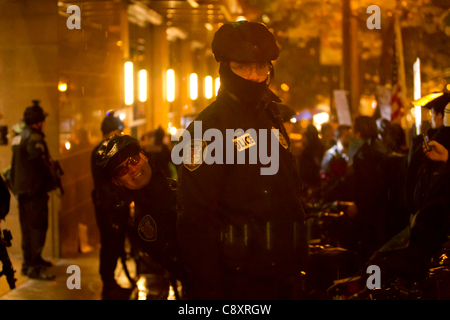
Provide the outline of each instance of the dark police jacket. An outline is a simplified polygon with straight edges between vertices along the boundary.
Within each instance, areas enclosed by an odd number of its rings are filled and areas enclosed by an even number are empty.
[[[219,129],[223,135],[223,150],[210,150],[211,154],[223,159],[223,163],[180,164],[178,170],[178,222],[177,231],[185,265],[189,272],[195,296],[200,299],[213,299],[220,298],[220,292],[227,273],[236,272],[249,277],[264,277],[277,278],[295,276],[304,270],[308,254],[304,222],[304,212],[298,194],[300,183],[289,148],[289,139],[280,120],[275,102],[279,99],[269,90],[264,100],[256,107],[248,107],[231,98],[225,91],[221,90],[216,101],[199,114],[195,121],[202,121],[202,135],[210,128]],[[279,154],[279,168],[275,175],[262,175],[260,169],[270,165],[261,163],[261,152],[271,153],[271,139],[275,139]],[[192,138],[189,157],[194,161],[203,152],[214,145],[206,137],[200,141],[194,138],[194,122],[187,129]],[[227,164],[227,142],[226,129],[243,129],[234,138],[234,164]],[[258,155],[256,164],[250,163],[249,154],[257,147]],[[245,164],[236,164],[238,152],[245,152]],[[259,129],[265,129],[267,134],[266,142]],[[278,138],[271,130],[280,129]]]
[[[45,135],[40,131],[28,126],[26,126],[20,135],[16,136],[12,142],[13,155],[11,169],[11,186],[15,194],[24,194],[33,195],[39,192],[47,192],[53,190],[55,186],[51,170],[51,166],[49,153],[47,145],[44,139]]]
[[[137,239],[141,250],[145,252],[161,265],[175,277],[186,285],[187,281],[187,274],[182,263],[181,255],[176,234],[176,221],[177,217],[176,206],[176,188],[172,188],[167,178],[162,170],[157,170],[152,164],[152,177],[150,182],[142,189],[131,191],[130,195],[135,203],[135,213],[133,225],[134,235]]]

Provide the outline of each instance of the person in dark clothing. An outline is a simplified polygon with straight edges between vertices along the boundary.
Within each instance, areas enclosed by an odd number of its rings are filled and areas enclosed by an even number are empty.
[[[407,154],[408,150],[406,144],[406,137],[403,128],[398,124],[393,124],[389,121],[383,118],[376,119],[378,130],[378,138],[387,155],[387,163],[386,167],[387,171],[386,178],[387,176],[388,200],[386,207],[384,225],[385,237],[390,238],[402,230],[408,223],[410,218],[407,212],[404,196],[404,183],[406,178],[407,162]]]
[[[4,180],[2,176],[0,176],[0,220],[5,219],[6,215],[9,213],[10,207],[10,200],[11,196],[7,185]]]
[[[101,242],[99,265],[99,271],[103,284],[102,299],[107,300],[118,300],[130,298],[131,290],[119,286],[115,279],[115,270],[118,259],[125,254],[124,249],[125,237],[128,220],[130,216],[130,202],[125,200],[115,186],[104,182],[99,171],[97,170],[95,161],[97,152],[105,140],[114,135],[121,135],[125,126],[119,117],[115,117],[113,112],[109,112],[100,125],[103,136],[103,141],[94,148],[91,154],[91,173],[93,178],[94,188],[91,195],[94,205],[96,221],[100,232],[100,244]]]
[[[324,151],[326,151],[332,147],[337,144],[336,143],[335,136],[333,126],[329,123],[323,123],[321,127],[321,139],[322,144],[324,147]]]
[[[183,266],[176,233],[176,188],[169,181],[162,170],[158,170],[148,159],[142,151],[137,140],[127,135],[121,136],[114,135],[102,143],[94,156],[96,170],[106,184],[113,185],[121,190],[123,196],[135,203],[135,213],[133,219],[131,234],[139,241],[139,248],[170,273],[171,277],[180,281],[186,290],[188,286],[187,274]]]
[[[428,161],[422,150],[423,142],[423,136],[419,135],[412,140],[408,158],[409,158],[405,184],[405,201],[408,210],[411,215],[415,214],[425,200],[426,196],[429,192],[425,186],[429,183],[423,181],[419,184],[420,177],[425,179],[433,172],[439,172],[438,167],[442,167],[441,164]],[[436,97],[435,93],[428,95],[411,103],[430,109],[432,116],[431,123],[431,127],[426,134],[430,141],[434,140],[448,149],[450,148],[450,125],[445,127],[444,122],[445,107],[450,103],[450,93],[445,93]],[[419,172],[423,172],[422,176]]]
[[[158,169],[163,171],[167,177],[175,178],[171,171],[171,165],[173,165],[171,159],[171,152],[168,147],[163,141],[165,134],[164,130],[159,126],[154,132],[150,132],[144,135],[141,139],[141,145],[143,150],[150,161]]]
[[[415,211],[419,210],[423,207],[430,203],[440,199],[450,199],[449,172],[447,163],[444,161],[434,161],[428,157],[420,164],[417,181],[414,191],[414,207]],[[450,99],[442,111],[443,116],[443,125],[438,128],[431,141],[435,141],[437,144],[431,144],[441,146],[447,150],[450,150]],[[424,154],[427,156],[428,152]]]
[[[324,155],[325,149],[319,137],[317,128],[312,124],[307,126],[306,131],[303,136],[305,141],[304,143],[304,147],[299,159],[299,169],[300,175],[303,185],[303,191],[309,196],[314,197],[320,189],[321,185],[320,172],[322,159]]]
[[[337,129],[337,140],[336,144],[327,150],[324,155],[321,164],[321,177],[324,181],[324,198],[325,202],[338,200],[345,201],[352,201],[352,193],[351,178],[348,172],[349,162],[349,144],[351,133],[351,127],[347,125],[340,125]]]
[[[272,61],[278,57],[279,49],[272,34],[263,24],[243,21],[224,24],[216,33],[212,45],[214,56],[220,64],[219,70],[221,86],[216,100],[198,115],[182,136],[182,140],[172,151],[172,159],[178,166],[178,214],[177,231],[185,265],[189,273],[192,289],[190,299],[290,299],[296,297],[302,270],[306,268],[308,253],[303,209],[299,195],[300,180],[294,166],[287,135],[277,105],[281,101],[267,88],[272,73]],[[268,165],[262,158],[269,150],[273,161]],[[214,132],[214,141],[207,141],[208,132]],[[181,151],[183,147],[183,154],[179,162],[174,159]],[[254,157],[259,152],[260,158]]]
[[[22,245],[23,257],[22,274],[34,279],[50,280],[56,277],[46,269],[52,265],[41,257],[42,252],[45,242],[48,225],[48,192],[54,190],[55,186],[51,169],[53,161],[50,156],[43,131],[45,120],[47,115],[40,106],[39,101],[34,100],[32,106],[26,108],[23,118],[26,125],[21,133],[12,140],[13,155],[11,164],[10,181],[13,192],[18,195],[19,211],[19,216],[22,234]]]
[[[349,244],[349,248],[357,252],[364,261],[367,258],[385,242],[383,226],[385,215],[385,207],[388,198],[387,185],[387,156],[380,147],[377,141],[377,127],[374,119],[367,116],[359,116],[354,120],[353,132],[356,137],[361,139],[365,142],[358,150],[353,158],[353,186],[354,190],[353,194],[355,206],[350,213],[352,217],[351,222],[351,228]]]

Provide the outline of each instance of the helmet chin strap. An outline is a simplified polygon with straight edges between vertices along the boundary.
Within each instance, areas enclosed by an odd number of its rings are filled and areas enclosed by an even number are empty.
[[[123,187],[123,186],[120,182],[115,176],[113,179],[113,183],[117,185],[118,186]]]

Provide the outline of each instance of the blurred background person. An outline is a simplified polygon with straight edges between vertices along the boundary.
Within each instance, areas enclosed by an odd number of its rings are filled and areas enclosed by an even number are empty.
[[[404,197],[404,183],[406,178],[407,160],[407,155],[408,149],[406,145],[406,136],[404,130],[399,124],[393,123],[383,118],[376,119],[378,130],[378,134],[379,144],[383,151],[387,156],[387,163],[386,168],[387,172],[386,177],[388,192],[388,201],[386,207],[386,211],[384,225],[385,237],[390,238],[402,230],[409,221],[409,216],[406,211],[406,205]]]
[[[333,126],[329,123],[323,123],[321,127],[321,132],[320,130],[321,136],[321,141],[324,147],[325,151],[332,147],[336,144],[335,135]]]
[[[349,248],[356,251],[364,261],[377,249],[384,243],[384,234],[383,230],[387,199],[388,199],[387,184],[387,156],[379,146],[378,137],[378,132],[375,120],[367,116],[358,116],[355,120],[353,126],[353,133],[357,139],[363,140],[363,144],[357,151],[353,159],[353,197],[355,205],[349,212],[351,218],[351,228],[349,240]]]
[[[349,165],[349,145],[351,134],[351,127],[347,125],[340,125],[336,131],[336,136],[337,140],[336,144],[326,151],[321,163],[321,177],[324,182],[324,192],[325,202],[337,200],[348,201],[352,200],[352,191],[350,181],[351,180],[348,169]]]
[[[162,170],[168,178],[176,178],[176,169],[171,159],[171,152],[168,146],[164,143],[164,139],[166,134],[160,125],[155,131],[148,132],[141,137],[140,142],[141,147],[145,154],[157,169]]]
[[[304,134],[303,135],[303,145],[304,147],[299,159],[299,172],[303,186],[302,187],[303,191],[309,198],[313,199],[317,196],[317,192],[320,190],[321,184],[320,173],[321,163],[324,153],[324,147],[319,137],[319,133],[317,129],[313,124],[308,125]]]

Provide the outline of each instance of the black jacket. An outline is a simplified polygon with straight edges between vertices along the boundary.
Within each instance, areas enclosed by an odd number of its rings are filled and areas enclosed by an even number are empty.
[[[0,177],[0,220],[4,219],[8,213],[10,209],[10,198],[11,198],[9,190],[5,182],[1,176]]]
[[[448,183],[448,179],[449,173],[446,165],[442,163],[433,161],[427,158],[422,150],[423,138],[419,136],[413,140],[413,144],[411,148],[411,159],[408,165],[406,181],[405,182],[405,201],[408,206],[410,214],[414,214],[426,204],[439,198],[444,198],[449,195],[450,187]],[[450,150],[450,127],[441,126],[439,129],[430,129],[427,133],[430,140],[435,140],[442,145],[448,150]]]
[[[163,171],[157,170],[152,164],[152,178],[148,185],[139,190],[130,191],[130,194],[135,203],[135,213],[133,227],[133,235],[138,241],[139,247],[167,270],[175,277],[186,285],[187,281],[187,274],[182,262],[181,255],[176,233],[176,222],[177,218],[176,205],[176,189],[172,189]]]
[[[308,254],[304,221],[304,213],[299,195],[300,182],[289,148],[289,139],[281,123],[276,102],[278,98],[268,90],[264,100],[256,107],[249,107],[232,99],[225,91],[221,90],[216,101],[206,108],[194,121],[202,121],[202,136],[209,129],[219,129],[222,133],[222,139],[215,144],[219,149],[222,142],[222,150],[212,151],[213,145],[210,138],[195,142],[195,147],[190,150],[193,159],[203,150],[210,148],[211,155],[223,160],[223,164],[210,164],[190,165],[180,164],[178,170],[178,235],[185,263],[191,277],[194,293],[200,299],[213,299],[220,298],[223,285],[226,280],[224,274],[234,270],[247,277],[265,277],[270,278],[295,276],[304,269]],[[279,167],[275,175],[261,175],[261,168],[272,165],[261,163],[261,146],[264,142],[267,152],[271,150],[270,143],[274,138],[279,154]],[[227,140],[226,129],[243,129],[233,143]],[[234,147],[234,164],[227,163],[227,145]],[[245,153],[245,164],[237,164],[237,155],[241,152]],[[256,164],[250,164],[250,152],[258,151]],[[194,140],[194,122],[186,129]],[[260,129],[265,129],[267,138],[265,143]],[[279,129],[279,139],[273,134],[272,129]],[[252,133],[246,138],[244,132]]]
[[[450,203],[450,172],[447,164],[442,162],[432,161],[424,156],[424,157],[417,171],[417,180],[414,191],[414,208],[415,212],[421,209],[429,203],[441,200],[447,201],[447,204]],[[444,146],[448,150],[450,150],[450,127],[441,126],[437,131],[435,135],[430,139],[436,141]],[[417,152],[423,153],[421,146]]]
[[[55,188],[53,177],[51,171],[51,166],[49,153],[47,145],[44,139],[44,133],[29,126],[26,126],[20,135],[16,136],[12,142],[13,155],[11,169],[11,186],[15,194],[25,194],[32,195],[41,192],[48,192]]]

